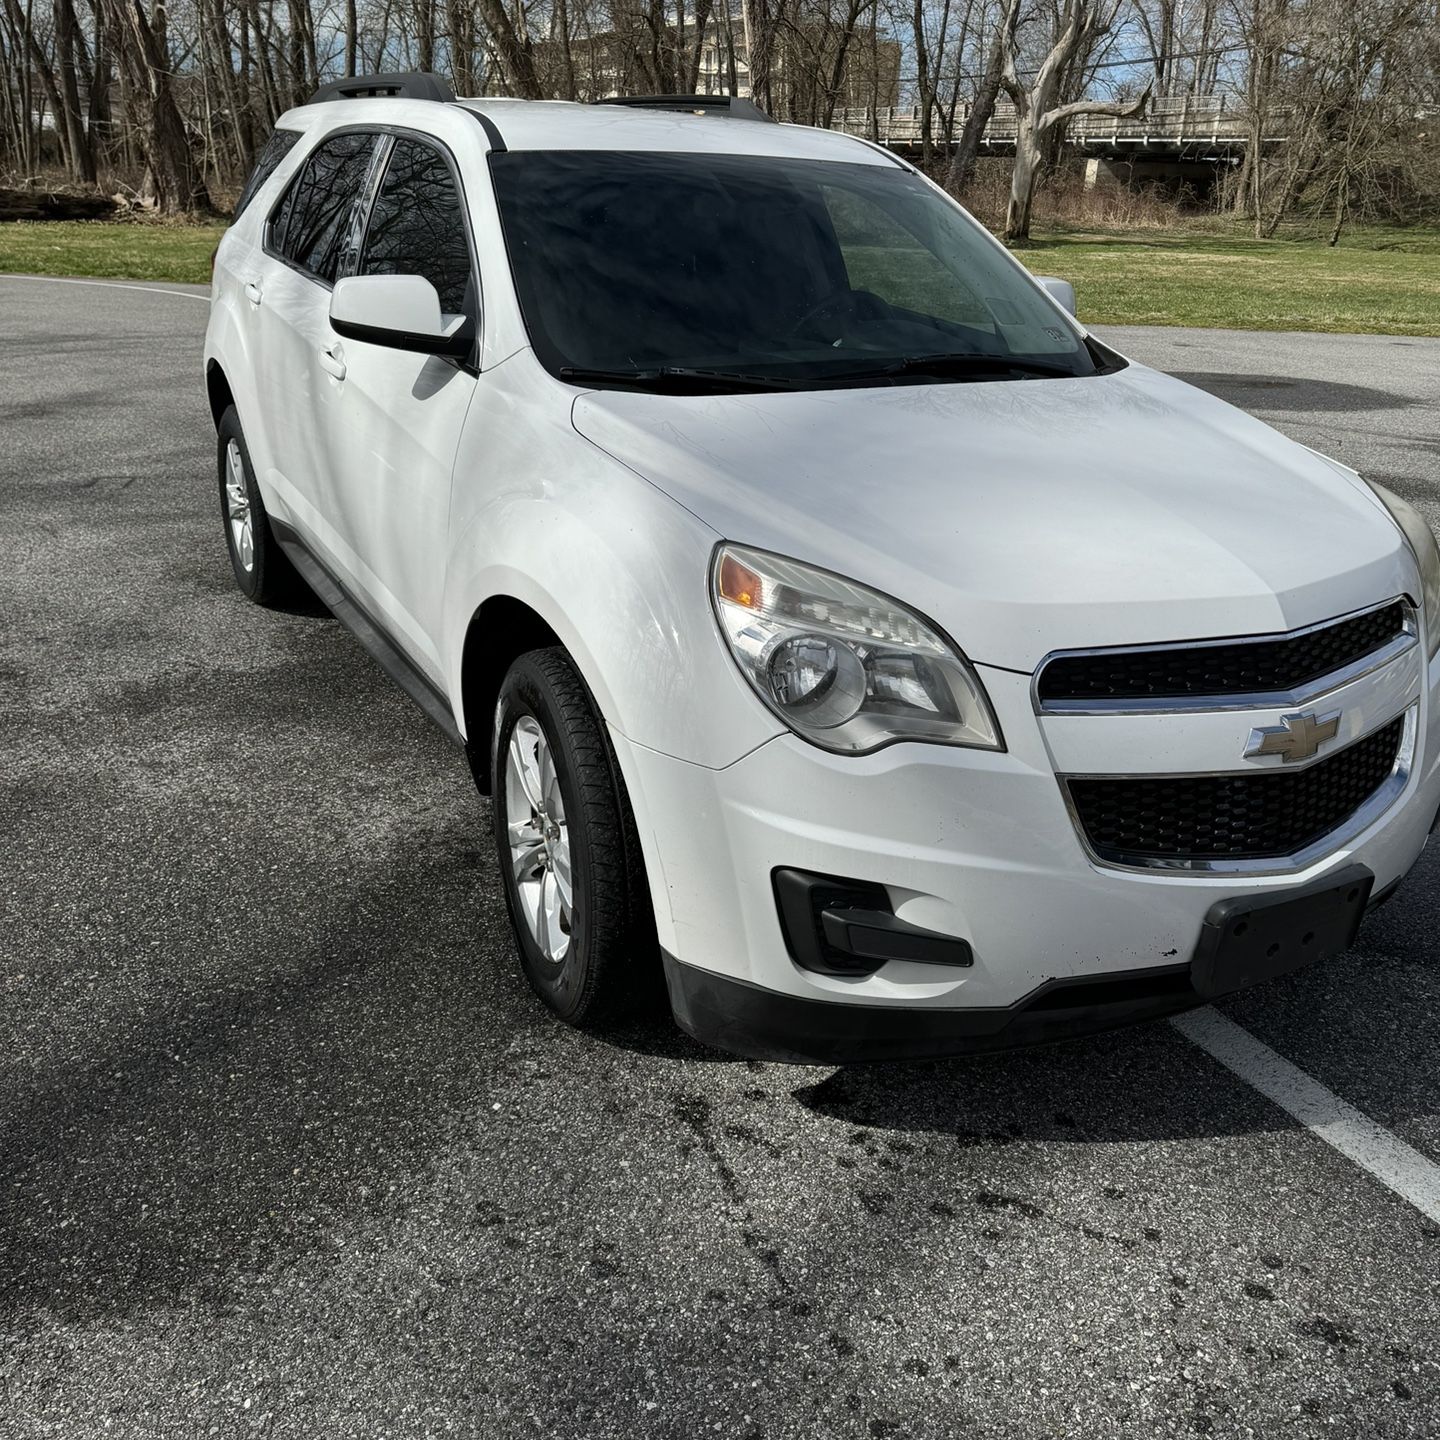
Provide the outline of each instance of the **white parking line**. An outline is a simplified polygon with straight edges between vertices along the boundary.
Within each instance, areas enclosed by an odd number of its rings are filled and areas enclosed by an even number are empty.
[[[74,285],[84,285],[163,294],[210,304],[210,294],[198,294],[159,287],[137,282],[110,281],[4,273],[0,273],[0,280],[21,280]]]
[[[1189,1039],[1433,1221],[1440,1223],[1440,1167],[1380,1126],[1216,1010],[1209,1007],[1172,1018],[1171,1024]]]

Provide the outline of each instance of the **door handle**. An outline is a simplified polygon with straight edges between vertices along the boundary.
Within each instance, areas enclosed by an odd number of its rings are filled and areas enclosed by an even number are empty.
[[[244,292],[247,299],[253,304],[257,306],[262,302],[262,291],[260,286],[253,282],[247,282],[244,286]]]
[[[347,372],[347,368],[343,357],[343,351],[339,343],[329,347],[323,348],[319,351],[319,361],[323,369],[336,380],[343,380]]]

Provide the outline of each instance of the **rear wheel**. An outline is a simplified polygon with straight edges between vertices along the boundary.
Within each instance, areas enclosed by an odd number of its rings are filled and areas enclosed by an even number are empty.
[[[268,606],[292,599],[299,587],[299,578],[274,536],[254,475],[237,411],[233,406],[226,408],[218,426],[217,459],[221,506],[227,547],[237,585],[245,595],[257,603]]]
[[[637,995],[636,977],[654,951],[653,928],[633,821],[610,744],[588,692],[567,654],[557,647],[522,655],[512,666],[500,690],[491,760],[494,830],[508,908],[526,979],[557,1016],[577,1025],[607,1018],[627,1009]]]

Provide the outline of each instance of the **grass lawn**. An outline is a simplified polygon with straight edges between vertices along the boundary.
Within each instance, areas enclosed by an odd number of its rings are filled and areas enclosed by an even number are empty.
[[[13,221],[0,223],[0,272],[181,282],[209,284],[211,256],[225,227],[221,225],[198,226],[149,222],[65,221]]]
[[[1016,254],[1033,272],[1060,275],[1076,285],[1079,314],[1087,323],[1142,324],[1277,330],[1440,336],[1440,231],[1395,230],[1348,233],[1333,250],[1321,241],[1281,238],[1265,241],[1216,234],[1136,231],[1131,233],[1049,232]]]
[[[1034,272],[1060,275],[1076,284],[1081,318],[1094,323],[1174,325],[1249,329],[1440,335],[1440,231],[1390,229],[1348,232],[1337,249],[1313,239],[1287,238],[1259,241],[1198,226],[1186,231],[1101,232],[1049,230],[1017,254]],[[207,283],[210,257],[224,227],[171,225],[151,222],[0,222],[0,272],[9,272]]]

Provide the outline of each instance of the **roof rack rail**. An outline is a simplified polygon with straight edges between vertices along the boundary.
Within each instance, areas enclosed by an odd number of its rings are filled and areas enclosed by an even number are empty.
[[[721,95],[657,95],[608,97],[593,103],[697,114],[717,114],[733,119],[776,123],[774,119],[748,99]]]
[[[305,103],[311,104],[344,99],[383,97],[451,102],[456,98],[450,85],[444,78],[429,72],[389,72],[375,75],[345,78],[322,85]]]

